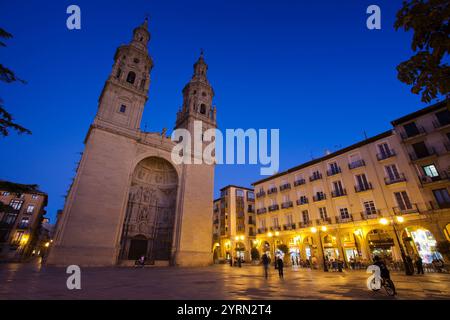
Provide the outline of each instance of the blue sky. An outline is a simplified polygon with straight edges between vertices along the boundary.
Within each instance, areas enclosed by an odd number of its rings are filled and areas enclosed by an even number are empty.
[[[241,0],[179,1],[145,1],[141,0],[115,1],[42,1],[3,1],[0,5],[0,25],[14,35],[6,48],[0,48],[0,61],[26,80],[27,84],[0,84],[0,96],[17,121],[34,132],[31,136],[12,135],[1,139],[0,178],[23,183],[36,183],[49,194],[48,216],[54,218],[56,210],[63,207],[64,196],[73,176],[86,133],[96,113],[98,97],[111,68],[116,47],[130,40],[133,28],[141,23],[146,13],[150,14],[151,40],[148,49],[156,64],[151,74],[152,83],[142,122],[149,131],[161,131],[163,127],[173,128],[177,111],[182,102],[181,90],[190,78],[193,65],[203,47],[209,68],[209,78],[215,90],[219,128],[280,128],[280,171],[323,155],[326,149],[333,151],[364,139],[364,131],[370,136],[389,129],[391,120],[425,106],[416,95],[411,94],[408,87],[397,80],[395,66],[411,56],[410,44],[411,34],[392,29],[396,13],[402,1],[385,0],[369,1],[245,1]],[[216,168],[215,195],[226,184],[248,185],[261,178],[258,165],[221,165]],[[82,30],[70,32],[66,27],[66,7],[71,4],[79,4],[82,14]],[[366,27],[366,8],[373,3],[379,5],[382,11],[382,30],[369,31]]]

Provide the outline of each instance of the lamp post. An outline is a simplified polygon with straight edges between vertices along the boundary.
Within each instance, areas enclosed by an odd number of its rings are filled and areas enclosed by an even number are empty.
[[[391,220],[393,228],[394,233],[398,244],[399,244],[399,248],[401,253],[402,260],[404,265],[406,275],[412,275],[410,272],[410,267],[406,259],[406,255],[403,247],[398,236],[396,225],[396,221],[395,220],[399,223],[403,223],[405,219],[401,216],[396,216],[396,218],[397,219],[392,218]],[[389,223],[388,219],[384,218],[381,218],[379,222],[383,225],[388,225]]]
[[[276,254],[275,241],[275,237],[278,237],[279,235],[279,231],[277,231],[273,234],[272,232],[268,232],[267,236],[272,239],[273,253],[273,258],[275,263],[276,263],[275,258]]]
[[[318,232],[320,247],[321,247],[321,251],[323,259],[323,264],[324,272],[328,272],[328,267],[326,262],[325,255],[322,243],[322,240],[321,231],[325,232],[327,230],[326,226],[323,226],[318,230],[315,227],[312,227],[310,232],[315,233],[318,231]]]

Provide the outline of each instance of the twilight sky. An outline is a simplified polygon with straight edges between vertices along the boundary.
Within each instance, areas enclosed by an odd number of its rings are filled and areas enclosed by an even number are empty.
[[[323,155],[326,149],[333,151],[364,139],[364,130],[369,137],[390,128],[390,120],[426,106],[396,79],[396,65],[410,57],[410,34],[392,29],[396,12],[401,6],[401,0],[349,1],[273,1],[221,0],[161,1],[139,0],[117,1],[65,1],[35,0],[31,1],[2,1],[0,5],[0,26],[14,35],[0,51],[0,62],[14,70],[16,74],[28,81],[26,85],[0,83],[0,96],[17,121],[34,132],[31,136],[13,135],[0,139],[0,178],[23,183],[36,183],[49,194],[48,216],[54,221],[56,211],[63,207],[64,195],[71,182],[88,128],[96,113],[98,97],[111,68],[116,47],[130,40],[133,28],[141,23],[146,13],[150,14],[151,41],[148,49],[155,63],[149,97],[143,117],[142,128],[159,132],[166,126],[171,131],[174,125],[176,113],[182,102],[181,90],[191,77],[193,64],[199,55],[200,48],[205,48],[205,60],[209,65],[209,78],[215,90],[219,128],[280,128],[280,171]],[[258,165],[222,165],[216,167],[215,192],[216,197],[221,187],[230,184],[247,186],[261,178]],[[82,14],[82,30],[72,32],[66,28],[66,8],[71,4],[80,5]],[[382,30],[371,31],[366,28],[366,8],[372,4],[380,5],[382,12]]]

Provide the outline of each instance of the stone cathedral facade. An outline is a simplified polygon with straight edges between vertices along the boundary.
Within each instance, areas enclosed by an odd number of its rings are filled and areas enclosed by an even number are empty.
[[[68,265],[73,264],[84,266],[130,265],[143,254],[151,264],[161,265],[198,266],[212,264],[212,211],[214,166],[206,164],[174,164],[171,159],[171,152],[175,144],[165,133],[152,133],[140,131],[140,125],[144,106],[147,101],[153,62],[147,50],[150,35],[147,20],[134,30],[131,42],[118,48],[115,54],[113,68],[100,95],[96,117],[89,129],[85,142],[85,149],[73,183],[67,197],[63,213],[57,229],[53,247],[47,260],[49,265]],[[194,66],[194,74],[183,90],[183,104],[177,115],[175,129],[181,128],[190,131],[194,135],[194,121],[202,121],[202,131],[216,127],[216,110],[212,103],[214,92],[207,78],[207,67],[202,54]]]

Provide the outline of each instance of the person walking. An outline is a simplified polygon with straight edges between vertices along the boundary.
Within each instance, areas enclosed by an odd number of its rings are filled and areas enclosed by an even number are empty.
[[[416,261],[417,274],[424,274],[423,263],[422,258],[418,254]]]
[[[268,253],[264,253],[262,256],[261,260],[263,265],[265,278],[266,280],[268,277],[268,271],[270,263],[270,259],[267,254]]]
[[[278,256],[277,260],[276,261],[278,271],[279,275],[279,278],[282,279],[284,278],[283,270],[284,266],[283,260],[282,260],[281,256]]]

